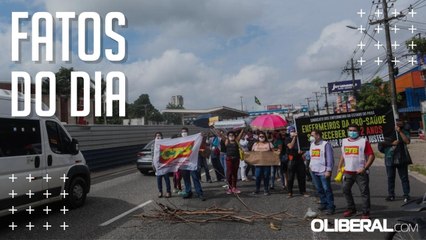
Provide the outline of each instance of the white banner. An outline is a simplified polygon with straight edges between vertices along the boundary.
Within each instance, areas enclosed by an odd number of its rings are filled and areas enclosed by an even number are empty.
[[[156,140],[154,146],[153,163],[156,170],[156,175],[163,175],[170,172],[175,172],[179,169],[188,170],[196,170],[198,163],[198,156],[200,147],[202,140],[201,132],[197,134],[173,139],[166,139]]]

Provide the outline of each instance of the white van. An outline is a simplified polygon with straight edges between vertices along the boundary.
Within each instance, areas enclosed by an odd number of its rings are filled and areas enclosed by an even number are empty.
[[[15,209],[19,211],[56,201],[65,200],[70,208],[74,208],[82,206],[90,189],[90,173],[83,156],[78,147],[78,142],[70,136],[56,117],[39,117],[34,113],[35,107],[35,101],[31,103],[32,113],[27,117],[11,117],[11,91],[0,89],[0,216],[11,214]]]

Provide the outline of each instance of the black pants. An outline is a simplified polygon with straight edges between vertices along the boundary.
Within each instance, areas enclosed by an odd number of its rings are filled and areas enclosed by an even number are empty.
[[[212,164],[215,171],[217,181],[222,181],[225,177],[225,175],[223,167],[220,161],[220,157],[219,156],[215,157],[212,156],[211,159]]]
[[[352,193],[352,186],[356,183],[358,186],[361,193],[361,197],[363,205],[362,210],[364,214],[365,214],[369,213],[370,209],[370,198],[369,179],[369,175],[365,173],[363,174],[344,174],[343,187],[343,193],[346,199],[347,204],[347,208],[354,211],[357,209],[356,208],[354,200]]]
[[[306,172],[305,165],[302,159],[294,159],[288,161],[288,175],[289,173],[288,181],[288,191],[291,195],[293,192],[293,188],[295,177],[297,174],[297,178],[299,190],[300,193],[303,194],[306,192]]]
[[[201,173],[202,169],[204,169],[206,176],[206,181],[211,181],[211,177],[209,172],[209,168],[207,163],[207,159],[204,157],[200,155],[199,154],[198,163],[198,175],[200,182],[201,180]]]

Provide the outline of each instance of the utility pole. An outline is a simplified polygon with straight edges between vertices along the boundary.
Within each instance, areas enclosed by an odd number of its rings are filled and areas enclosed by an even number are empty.
[[[320,115],[319,104],[319,102],[320,92],[313,92],[315,95],[316,106],[318,115]]]
[[[355,67],[353,58],[351,58],[351,67],[349,68],[347,67],[342,70],[349,73],[350,72],[352,76],[352,86],[353,96],[355,96],[355,72],[359,72],[361,69],[362,68],[357,68]]]
[[[329,114],[329,107],[327,95],[327,91],[328,87],[326,86],[324,87],[320,87],[324,89],[325,101],[325,105],[327,114]]]
[[[389,76],[390,86],[391,84],[391,102],[394,118],[397,119],[399,118],[399,114],[397,108],[396,87],[394,71],[394,66],[396,62],[396,59],[394,60],[392,49],[390,34],[390,30],[389,23],[391,20],[396,19],[405,15],[401,15],[395,16],[391,18],[388,17],[388,5],[387,0],[382,0],[383,16],[385,17],[382,19],[374,22],[370,22],[370,25],[372,25],[384,23],[384,27],[386,39],[387,60]]]

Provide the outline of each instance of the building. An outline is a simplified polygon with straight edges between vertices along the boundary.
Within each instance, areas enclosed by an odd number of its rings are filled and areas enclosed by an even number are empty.
[[[423,127],[421,109],[421,102],[426,100],[425,87],[425,82],[423,78],[421,66],[417,66],[406,72],[398,76],[395,81],[396,85],[396,92],[402,97],[402,101],[398,105],[398,111],[401,119],[408,121],[410,125],[412,130],[416,130]]]
[[[246,112],[232,108],[224,106],[220,107],[205,109],[171,109],[167,109],[160,111],[163,113],[173,113],[180,114],[182,117],[182,124],[185,125],[191,125],[194,120],[203,115],[205,115],[209,114],[212,116],[218,116],[220,121],[221,120],[228,120],[241,118],[249,116],[250,115]]]
[[[183,106],[184,104],[183,96],[179,95],[175,95],[177,96],[172,96],[171,99],[170,103],[175,106]]]

